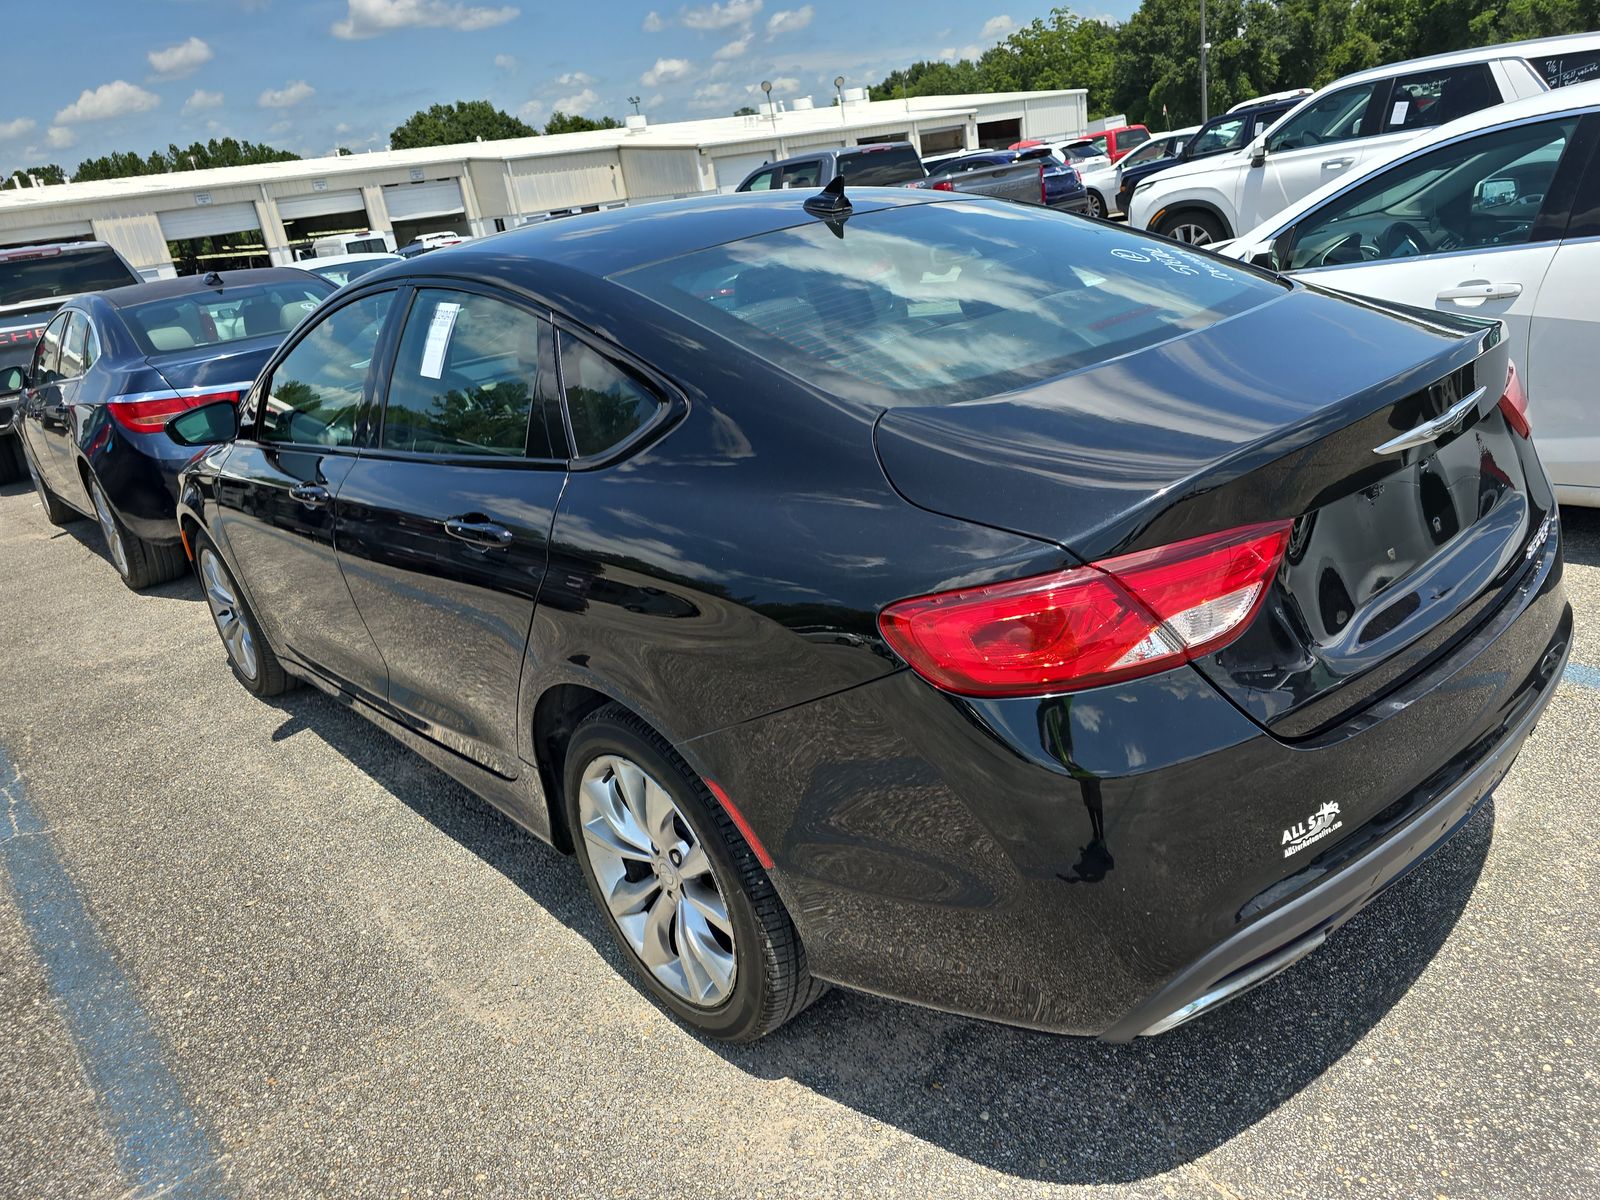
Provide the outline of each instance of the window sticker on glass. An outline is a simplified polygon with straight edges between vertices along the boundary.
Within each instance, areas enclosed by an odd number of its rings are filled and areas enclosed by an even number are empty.
[[[439,380],[443,373],[444,362],[455,323],[461,307],[460,303],[442,302],[436,307],[427,333],[420,370],[421,377]]]
[[[1394,103],[1389,124],[1393,126],[1404,125],[1409,109],[1409,100],[1402,100]]]

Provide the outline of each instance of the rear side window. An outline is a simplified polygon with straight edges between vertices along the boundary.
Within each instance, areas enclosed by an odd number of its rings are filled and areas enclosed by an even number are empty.
[[[1382,115],[1381,131],[1387,133],[1436,127],[1500,102],[1500,96],[1487,64],[1477,63],[1416,73],[1396,79],[1386,110]]]
[[[926,173],[913,148],[907,144],[842,153],[839,157],[839,169],[848,186],[894,186],[905,182],[924,178]]]
[[[262,442],[330,446],[353,445],[356,418],[363,400],[369,369],[395,293],[385,291],[344,305],[325,315],[300,338],[272,374],[256,430]]]
[[[812,161],[794,164],[784,168],[782,175],[782,187],[789,188],[821,186],[821,162]]]
[[[554,397],[554,384],[547,377],[551,364],[548,321],[511,304],[481,295],[436,289],[420,289],[406,319],[385,408],[381,445],[387,449],[458,456],[566,457],[564,432],[559,456],[552,446],[541,397]]]
[[[139,279],[108,246],[80,251],[52,248],[47,249],[0,251],[0,305],[81,294],[139,283]]]
[[[652,390],[632,374],[579,339],[562,330],[559,336],[562,375],[577,456],[588,457],[605,453],[645,426],[661,406],[661,401]]]
[[[122,308],[119,312],[146,354],[161,353],[223,344],[255,337],[286,333],[333,291],[333,285],[317,277],[307,276],[304,282],[279,283],[201,291]]]
[[[1531,65],[1545,80],[1551,88],[1558,88],[1585,81],[1600,78],[1600,49],[1577,51],[1565,54],[1535,57],[1531,61]]]
[[[835,391],[880,403],[938,403],[977,398],[1028,385],[1196,330],[1282,295],[1284,283],[1114,226],[1068,220],[1019,206],[921,205],[857,215],[834,231],[821,221],[740,241],[618,274],[614,279],[797,376]]]

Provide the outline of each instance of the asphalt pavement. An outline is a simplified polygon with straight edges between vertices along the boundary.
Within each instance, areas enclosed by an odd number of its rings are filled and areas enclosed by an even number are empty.
[[[997,1027],[835,990],[785,1030],[754,1046],[727,1048],[700,1041],[657,1010],[626,978],[572,861],[536,841],[359,718],[310,690],[259,703],[232,680],[198,588],[188,579],[135,596],[114,577],[92,522],[53,530],[29,490],[0,488],[0,1197],[810,1197],[1111,1195],[1145,1197],[1589,1197],[1600,1193],[1600,753],[1600,512],[1566,513],[1568,588],[1579,617],[1574,667],[1498,796],[1454,840],[1296,967],[1221,1011],[1160,1038],[1117,1047]]]

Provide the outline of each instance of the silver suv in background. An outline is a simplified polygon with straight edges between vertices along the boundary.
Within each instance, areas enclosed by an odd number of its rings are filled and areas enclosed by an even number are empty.
[[[1443,54],[1350,74],[1313,94],[1243,149],[1158,173],[1135,189],[1128,207],[1129,223],[1192,244],[1207,244],[1231,238],[1367,160],[1425,131],[1484,108],[1548,91],[1545,81],[1524,56],[1523,43]]]
[[[842,175],[847,186],[898,186],[923,180],[929,174],[910,142],[889,142],[813,151],[763,165],[748,175],[735,190],[739,192],[773,190],[784,188],[820,188]]]

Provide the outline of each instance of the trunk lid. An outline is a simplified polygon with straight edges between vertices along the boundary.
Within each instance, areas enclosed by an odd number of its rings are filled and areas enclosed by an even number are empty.
[[[1497,405],[1506,383],[1507,353],[1495,323],[1348,300],[1302,287],[1278,300],[1196,332],[1026,390],[982,401],[889,409],[878,423],[877,444],[886,475],[909,501],[936,511],[1057,542],[1086,562],[1278,518],[1295,521],[1289,549],[1264,606],[1242,637],[1194,665],[1251,716],[1282,737],[1309,737],[1392,689],[1472,629],[1517,583],[1527,546],[1553,511],[1553,500],[1529,443],[1511,431]],[[1483,394],[1451,429],[1416,447],[1380,454],[1375,448],[1459,405],[1481,387]]]
[[[224,387],[237,384],[248,389],[283,339],[283,332],[234,342],[151,355],[145,360],[155,368],[173,389],[180,391],[198,388]]]

